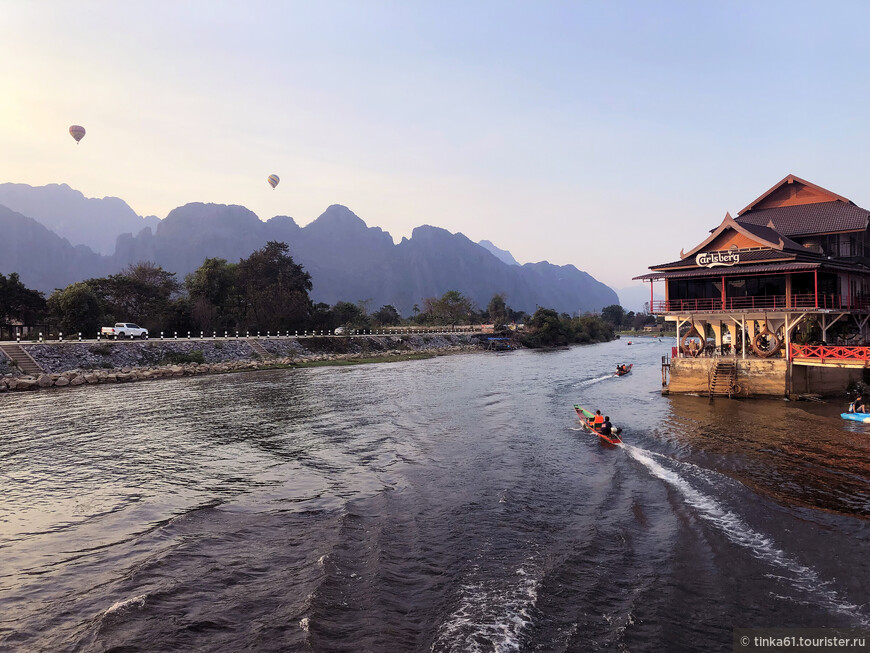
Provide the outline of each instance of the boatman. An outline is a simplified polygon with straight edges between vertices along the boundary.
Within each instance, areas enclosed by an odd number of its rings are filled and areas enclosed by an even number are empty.
[[[859,413],[866,413],[866,409],[862,395],[859,394],[855,399],[854,404],[854,412]]]
[[[602,424],[599,432],[604,435],[609,436],[612,434],[612,425],[609,416],[605,416],[603,424]]]

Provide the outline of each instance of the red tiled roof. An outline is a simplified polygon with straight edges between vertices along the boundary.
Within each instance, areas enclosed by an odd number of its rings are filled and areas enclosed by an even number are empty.
[[[735,219],[739,224],[767,226],[772,221],[777,232],[787,236],[793,236],[850,231],[862,231],[866,229],[870,220],[870,211],[849,203],[837,201],[747,211]]]

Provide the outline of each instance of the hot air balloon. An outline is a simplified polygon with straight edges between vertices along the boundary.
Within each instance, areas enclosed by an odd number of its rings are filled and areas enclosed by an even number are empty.
[[[277,186],[280,180],[278,176],[273,174],[269,176],[267,180],[273,189]]]
[[[74,139],[75,139],[77,143],[85,136],[86,132],[85,128],[81,126],[77,125],[73,125],[69,127],[69,132]]]

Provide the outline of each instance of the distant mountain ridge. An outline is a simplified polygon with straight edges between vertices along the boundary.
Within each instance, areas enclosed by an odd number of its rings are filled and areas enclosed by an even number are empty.
[[[477,243],[484,248],[505,263],[509,265],[520,265],[515,259],[509,251],[500,249],[488,240],[482,240]]]
[[[36,220],[73,244],[87,246],[93,251],[110,256],[114,251],[117,236],[123,233],[137,233],[146,227],[156,228],[160,221],[156,216],[143,217],[136,214],[126,202],[116,197],[90,198],[64,184],[51,184],[40,187],[33,187],[26,184],[4,183],[0,185],[0,204],[16,212]]]
[[[459,290],[484,309],[495,292],[504,294],[509,306],[532,313],[538,305],[573,314],[596,310],[618,302],[617,293],[572,265],[558,266],[545,262],[524,265],[508,264],[482,246],[457,233],[430,226],[418,227],[397,245],[386,231],[368,225],[345,206],[332,205],[312,223],[300,228],[290,216],[276,216],[265,222],[243,206],[191,203],[172,210],[154,229],[149,225],[136,232],[119,233],[112,255],[106,257],[82,245],[75,246],[24,214],[0,206],[0,232],[11,236],[0,240],[0,273],[20,272],[23,284],[48,292],[86,278],[114,273],[140,261],[151,261],[176,274],[180,280],[200,266],[206,257],[220,257],[234,263],[272,240],[286,242],[295,261],[303,265],[313,278],[312,300],[332,304],[338,301],[367,302],[371,310],[390,303],[405,317],[427,297],[441,296],[448,290]]]

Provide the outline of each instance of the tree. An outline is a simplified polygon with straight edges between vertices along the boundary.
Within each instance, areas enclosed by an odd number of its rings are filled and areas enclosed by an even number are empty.
[[[81,332],[87,337],[93,337],[99,330],[103,316],[103,308],[102,303],[93,288],[85,282],[79,282],[54,291],[47,301],[48,308],[52,316],[57,322],[60,332],[71,333]]]
[[[638,313],[633,316],[631,327],[637,331],[642,331],[644,327],[650,324],[655,324],[655,317],[646,313]]]
[[[252,253],[250,257],[239,262],[237,270],[237,281],[240,297],[240,311],[241,327],[257,330],[289,330],[307,322],[311,312],[311,301],[308,294],[312,287],[311,278],[301,265],[295,263],[289,253],[289,247],[283,242],[269,241],[265,247]]]
[[[563,314],[559,315],[553,309],[539,308],[530,319],[526,320],[526,333],[522,340],[526,346],[537,347],[562,346],[573,343],[589,343],[613,340],[614,336],[613,326],[600,316],[588,314],[575,318],[567,317]]]
[[[396,308],[391,305],[384,305],[376,312],[371,316],[377,324],[381,326],[393,326],[401,323],[401,317]]]
[[[168,272],[161,267],[149,261],[142,261],[138,263],[130,265],[122,271],[123,275],[155,288],[156,290],[155,294],[168,300],[172,295],[177,294],[183,286],[177,281],[175,273]]]
[[[507,320],[509,309],[506,305],[505,299],[503,294],[497,293],[491,299],[487,308],[489,319],[493,324],[497,328],[505,324]]]
[[[618,329],[623,325],[625,317],[625,311],[621,305],[616,304],[604,307],[601,312],[602,318],[609,323],[616,329]]]
[[[530,339],[538,346],[560,346],[570,344],[573,335],[567,322],[559,317],[555,310],[546,308],[538,308],[526,325]]]
[[[460,322],[466,321],[474,309],[471,300],[455,290],[449,290],[440,298],[424,298],[424,312],[433,323],[454,325]]]
[[[353,304],[349,302],[337,302],[331,310],[333,318],[333,323],[337,326],[343,326],[358,329],[370,328],[369,319],[364,309],[357,304]]]
[[[0,322],[8,322],[15,321],[27,324],[33,324],[44,317],[46,306],[46,302],[43,293],[28,288],[22,284],[18,274],[13,272],[7,277],[0,273]]]
[[[201,266],[185,278],[185,284],[190,300],[191,320],[202,331],[228,330],[237,326],[239,303],[236,286],[237,274],[237,265],[228,263],[224,258],[206,258]]]
[[[84,282],[93,289],[103,305],[106,318],[113,322],[135,322],[155,332],[163,324],[168,310],[171,296],[181,288],[175,279],[175,273],[170,273],[151,263],[144,262],[129,267],[121,273],[104,278],[90,279]]]

